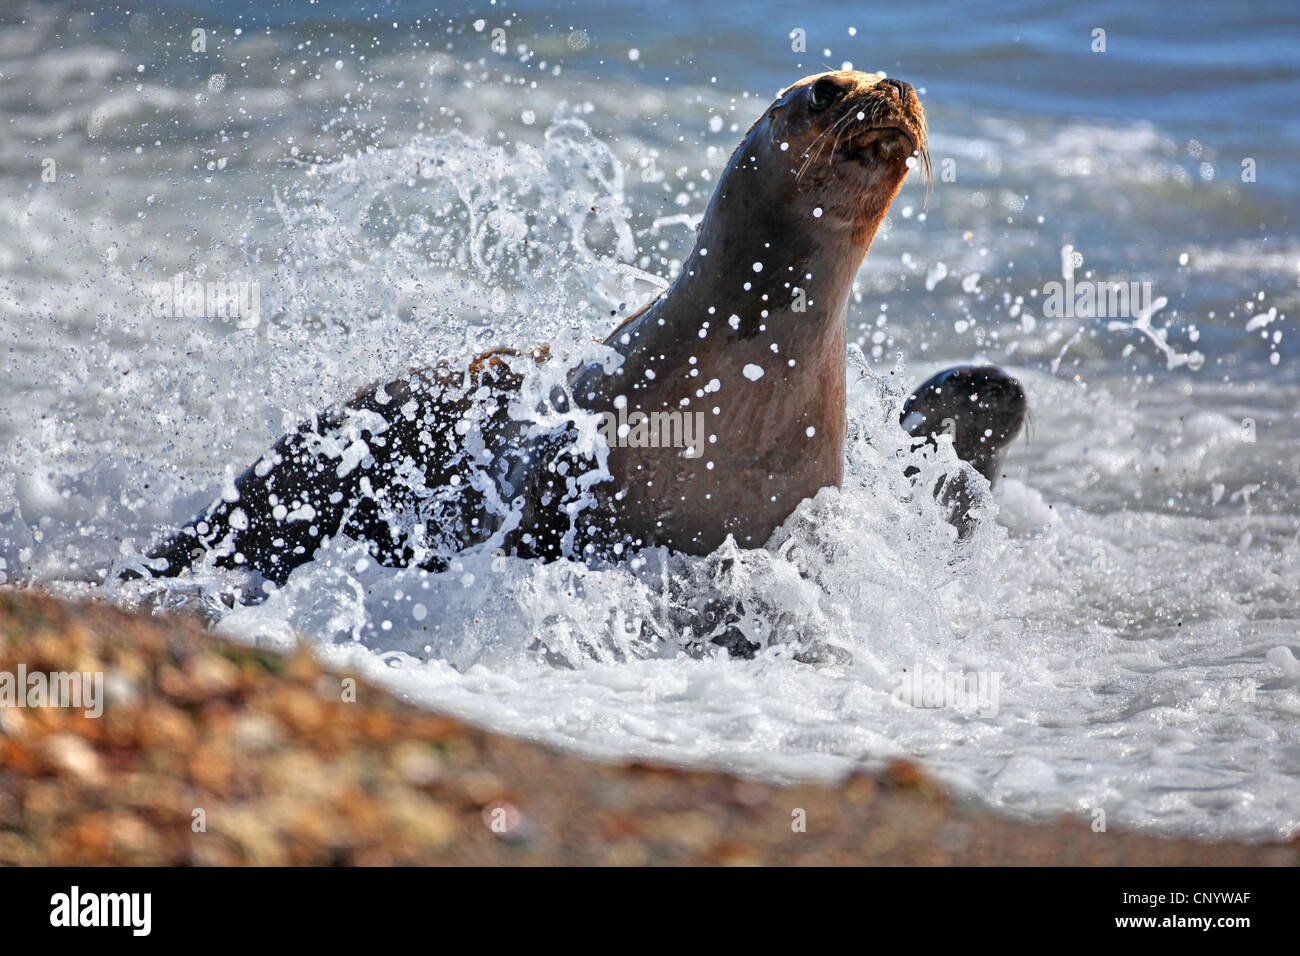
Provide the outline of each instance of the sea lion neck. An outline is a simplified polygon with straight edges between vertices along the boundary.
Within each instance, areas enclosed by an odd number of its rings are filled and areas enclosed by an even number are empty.
[[[728,342],[761,338],[789,358],[817,344],[831,323],[843,323],[847,298],[871,238],[825,216],[815,200],[797,194],[796,183],[778,181],[748,149],[749,139],[737,150],[720,181],[699,226],[696,243],[671,287],[656,301],[609,337],[607,343],[632,361],[640,353],[658,355],[699,346],[703,338],[718,346]],[[719,360],[724,362],[728,351],[719,349]]]
[[[855,275],[866,252],[866,245],[855,241],[850,229],[817,220],[818,206],[807,209],[797,205],[775,208],[744,188],[745,170],[725,177],[702,223],[697,241],[670,293],[664,299],[658,314],[677,328],[697,335],[701,323],[710,320],[709,309],[717,309],[710,326],[723,325],[722,334],[748,338],[764,332],[793,346],[816,323],[840,317]]]
[[[664,356],[683,341],[695,346],[701,337],[722,342],[763,337],[790,357],[807,348],[818,350],[826,325],[841,322],[853,279],[907,171],[901,140],[924,143],[924,118],[912,89],[901,82],[882,84],[877,76],[849,72],[823,76],[842,88],[835,105],[813,114],[807,102],[815,77],[789,88],[760,115],[730,158],[702,218],[696,242],[674,283],[661,298],[614,332],[606,342],[634,363],[638,351]]]

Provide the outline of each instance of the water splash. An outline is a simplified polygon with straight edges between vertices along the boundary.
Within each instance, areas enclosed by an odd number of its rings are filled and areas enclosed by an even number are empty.
[[[181,523],[300,416],[399,369],[500,344],[551,343],[557,357],[529,385],[538,400],[572,364],[608,358],[593,341],[662,284],[651,261],[638,258],[625,182],[611,148],[562,111],[538,143],[496,147],[458,133],[421,137],[325,165],[287,163],[230,233],[239,239],[206,263],[206,274],[237,275],[261,283],[265,321],[252,330],[211,322],[158,324],[143,312],[150,284],[188,264],[164,257],[152,270],[104,251],[123,238],[101,222],[75,237],[94,264],[91,308],[73,285],[23,301],[36,336],[70,333],[46,316],[75,315],[78,344],[44,370],[46,424],[21,422],[6,447],[17,468],[0,478],[0,574],[129,603],[197,609],[227,634],[281,648],[305,635],[329,661],[356,668],[422,704],[589,753],[710,764],[771,776],[830,777],[901,754],[917,755],[950,784],[1000,807],[1034,813],[1105,806],[1112,821],[1205,833],[1275,835],[1295,823],[1296,698],[1284,665],[1293,659],[1297,549],[1293,520],[1277,512],[1223,513],[1251,473],[1243,470],[1236,395],[1191,415],[1182,394],[1136,398],[1017,368],[1039,417],[1038,444],[993,497],[981,495],[982,524],[960,543],[931,498],[915,493],[957,465],[948,446],[918,457],[896,423],[906,388],[929,372],[850,355],[845,485],[804,503],[767,548],[686,558],[652,550],[622,565],[526,562],[475,548],[438,574],[377,566],[358,544],[339,539],[274,593],[248,595],[246,579],[210,567],[181,582],[95,585],[112,562],[138,559],[152,533]],[[997,714],[895,705],[900,680],[915,672],[1001,675]],[[710,640],[732,628],[764,650],[752,661],[733,661]],[[1149,479],[1158,466],[1170,498],[1206,501],[1197,514],[1164,507]]]

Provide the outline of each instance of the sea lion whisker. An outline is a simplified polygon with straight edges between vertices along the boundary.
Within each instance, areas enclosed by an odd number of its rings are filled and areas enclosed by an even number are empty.
[[[825,141],[832,133],[836,134],[835,141],[828,162],[834,157],[835,150],[838,149],[839,135],[837,131],[843,126],[855,115],[861,115],[862,111],[850,104],[850,108],[825,131],[819,136],[814,145],[817,145],[817,151],[810,162],[815,163],[820,156],[821,152],[825,145]]]
[[[827,139],[834,130],[834,125],[819,135],[813,144],[812,151],[801,168],[798,178],[802,178],[803,174],[813,165],[817,162]]]
[[[839,145],[840,133],[839,131],[842,127],[847,125],[849,117],[855,115],[860,116],[864,115],[860,109],[855,111],[851,103],[849,110],[832,126],[832,131],[836,131],[835,140],[831,150],[830,159],[833,159],[835,153]]]
[[[932,193],[933,179],[931,161],[928,145],[925,141],[925,132],[921,132],[922,141],[918,149],[921,159],[926,189],[923,211],[928,213],[928,206]]]
[[[804,173],[811,164],[815,162],[823,146],[825,140],[848,115],[847,113],[819,135],[804,153],[805,161],[796,176],[796,180],[801,179]],[[816,153],[811,152],[816,148]]]
[[[802,155],[803,161],[796,175],[796,181],[801,180],[803,175],[812,161],[813,157],[813,150],[827,134],[828,131],[824,131],[807,147]]]
[[[800,180],[809,167],[818,160],[827,140],[832,134],[836,134],[835,144],[831,155],[838,146],[838,133],[853,117],[863,115],[863,110],[859,103],[850,103],[849,107],[825,130],[819,135],[803,154],[805,160],[796,176],[796,180]]]

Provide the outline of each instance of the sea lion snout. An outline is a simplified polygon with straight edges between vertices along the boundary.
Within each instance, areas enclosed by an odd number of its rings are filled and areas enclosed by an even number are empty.
[[[925,145],[925,116],[914,87],[905,81],[857,71],[835,71],[804,78],[787,89],[777,105],[796,106],[801,102],[810,120],[808,131],[815,141],[828,133],[833,134],[832,147],[836,149],[869,131],[892,128],[906,135],[914,150],[923,150]]]
[[[915,90],[908,82],[874,73],[847,70],[811,75],[786,88],[768,113],[769,127],[756,126],[745,152],[758,156],[768,141],[779,144],[780,156],[794,179],[800,198],[787,200],[787,205],[819,209],[815,217],[849,225],[855,242],[866,247],[910,169],[920,167],[929,178],[929,164],[925,114]]]
[[[907,82],[894,78],[885,78],[882,82],[882,86],[892,89],[900,104],[906,102],[909,96],[915,97],[914,88]]]

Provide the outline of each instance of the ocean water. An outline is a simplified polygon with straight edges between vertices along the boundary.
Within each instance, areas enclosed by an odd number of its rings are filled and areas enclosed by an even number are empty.
[[[58,3],[6,2],[0,27],[0,580],[145,606],[196,606],[224,632],[279,648],[304,635],[325,658],[360,669],[418,703],[599,757],[641,757],[783,779],[828,779],[907,755],[970,798],[1018,815],[1066,814],[1159,832],[1259,839],[1295,835],[1300,821],[1300,359],[1292,326],[1300,289],[1299,17],[1293,4],[990,4],[704,3]],[[574,355],[672,278],[728,154],[775,92],[801,76],[847,63],[912,81],[928,110],[936,182],[906,184],[860,273],[850,310],[850,438],[845,485],[803,505],[766,548],[691,559],[651,551],[621,567],[539,564],[474,552],[442,574],[377,567],[344,540],[261,603],[246,603],[240,579],[210,571],[167,584],[117,584],[110,573],[193,514],[298,418],[397,370],[502,344],[546,343]],[[959,544],[934,505],[910,502],[896,408],[909,389],[945,363],[993,361],[1022,380],[1034,415],[973,538]],[[745,629],[768,646],[753,662],[689,653],[666,622],[684,593],[714,593],[745,604]],[[1149,308],[1121,317],[1050,315],[1047,284],[1070,280],[1149,283]],[[177,279],[257,284],[256,315],[157,315],[158,286]],[[831,649],[817,664],[795,659],[808,643]]]

